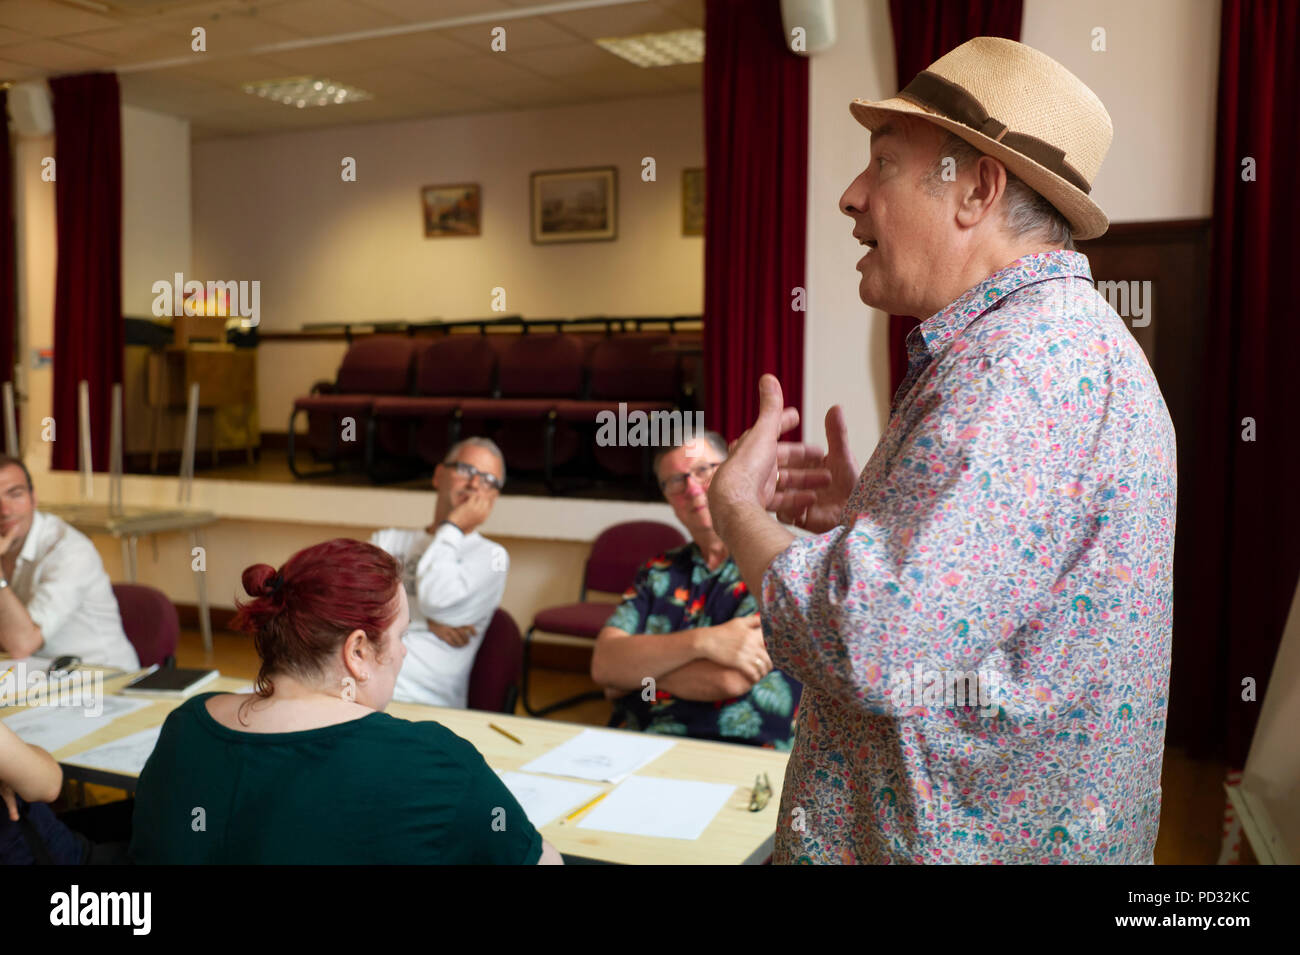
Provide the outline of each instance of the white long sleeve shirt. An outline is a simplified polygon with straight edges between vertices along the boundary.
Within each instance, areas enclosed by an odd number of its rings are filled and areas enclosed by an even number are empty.
[[[489,623],[504,593],[509,563],[506,549],[474,532],[466,535],[453,525],[444,523],[432,535],[424,530],[391,528],[377,531],[369,541],[395,557],[402,566],[411,619],[405,640],[407,655],[395,687],[394,700],[461,708],[466,707],[470,672]],[[473,626],[474,633],[465,647],[452,647],[429,630],[429,620],[454,627]]]
[[[35,625],[40,629],[45,643],[36,653],[43,657],[77,656],[85,663],[131,670],[139,668],[138,658],[123,629],[119,609],[100,556],[89,538],[56,516],[36,511],[15,567],[11,584],[15,596],[22,602]]]

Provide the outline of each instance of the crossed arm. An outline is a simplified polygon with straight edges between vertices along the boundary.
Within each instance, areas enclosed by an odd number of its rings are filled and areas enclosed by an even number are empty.
[[[764,645],[758,615],[735,617],[724,624],[663,634],[631,634],[618,628],[607,626],[598,635],[592,662],[592,678],[606,688],[606,696],[612,698],[643,689],[643,679],[652,678],[658,689],[684,699],[703,701],[729,699],[744,694],[773,667]]]

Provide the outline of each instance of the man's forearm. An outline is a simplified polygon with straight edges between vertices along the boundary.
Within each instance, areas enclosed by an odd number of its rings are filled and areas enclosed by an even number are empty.
[[[772,561],[794,541],[795,537],[770,515],[755,504],[727,504],[720,502],[720,506],[711,507],[715,529],[726,544],[749,590],[761,607],[763,577]]]
[[[592,660],[592,679],[603,686],[629,690],[640,689],[645,678],[658,679],[704,655],[701,646],[710,628],[699,628],[663,634],[627,634],[612,627],[604,629],[598,637]]]
[[[748,692],[752,685],[739,671],[726,667],[711,660],[700,659],[687,664],[658,679],[656,688],[681,699],[708,702],[735,698]]]
[[[11,587],[0,588],[0,648],[14,657],[27,657],[38,651],[44,643],[39,629],[33,622],[24,605],[13,592]]]

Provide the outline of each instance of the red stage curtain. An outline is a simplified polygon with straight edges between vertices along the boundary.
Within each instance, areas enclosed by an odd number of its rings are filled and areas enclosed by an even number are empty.
[[[112,385],[123,380],[124,326],[121,309],[121,227],[122,195],[119,85],[115,74],[95,73],[50,79],[55,124],[57,263],[54,327],[54,386],[53,405],[57,440],[53,442],[52,467],[60,470],[77,468],[78,382],[88,380],[94,470],[108,470]]]
[[[13,172],[11,148],[7,118],[7,91],[0,90],[0,382],[12,381],[14,376],[14,363],[16,300],[15,241],[13,211]],[[0,451],[4,448],[3,437],[4,421],[0,419]]]
[[[994,36],[1020,41],[1023,0],[972,0],[968,3],[955,3],[950,0],[891,0],[890,9],[894,42],[898,88],[902,88],[941,56],[968,40],[978,36]],[[906,336],[921,321],[910,316],[890,316],[889,345],[891,394],[898,389],[907,373]]]
[[[1300,31],[1300,7],[1289,0],[1222,0],[1211,283],[1211,317],[1196,425],[1180,433],[1180,494],[1175,565],[1176,596],[1169,736],[1199,755],[1225,757],[1230,766],[1243,766],[1300,570],[1300,498],[1291,483],[1300,470],[1295,383],[1300,336],[1292,286],[1300,253],[1295,224],[1300,218],[1300,191],[1293,186],[1294,158],[1300,151],[1295,105],[1300,99],[1300,77],[1295,50]],[[1256,680],[1256,702],[1243,701],[1243,679]],[[1255,419],[1256,440],[1243,440],[1244,418]],[[1193,454],[1184,454],[1181,447],[1194,443]],[[1253,182],[1242,179],[1253,164]]]
[[[710,427],[732,440],[753,423],[758,407],[757,382],[762,373],[773,372],[782,382],[786,404],[801,409],[803,392],[804,313],[796,307],[793,289],[804,289],[807,184],[808,60],[786,50],[778,0],[708,0],[706,11],[706,48],[704,84],[707,186],[706,201],[704,360],[707,373],[707,419]]]

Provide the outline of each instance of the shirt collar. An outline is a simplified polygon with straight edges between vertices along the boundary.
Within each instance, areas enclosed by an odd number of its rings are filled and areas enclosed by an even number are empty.
[[[40,511],[34,511],[32,523],[17,560],[30,562],[35,560],[39,540],[42,535],[44,524],[47,519]]]
[[[919,327],[919,339],[908,343],[919,351],[922,345],[931,357],[936,357],[976,319],[993,308],[1004,298],[1023,287],[1049,279],[1073,276],[1082,278],[1091,283],[1092,277],[1087,257],[1079,252],[1059,249],[1025,255],[991,275],[982,282],[964,293],[943,309],[924,321]]]

